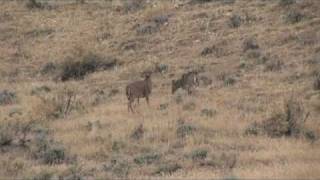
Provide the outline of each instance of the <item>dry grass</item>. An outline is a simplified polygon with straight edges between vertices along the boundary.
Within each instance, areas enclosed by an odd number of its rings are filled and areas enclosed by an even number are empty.
[[[315,0],[297,1],[288,5],[282,5],[277,1],[265,1],[237,0],[232,3],[223,3],[223,1],[191,4],[169,1],[153,1],[142,8],[127,13],[120,1],[60,4],[49,9],[27,8],[25,4],[18,1],[0,1],[0,19],[2,23],[0,30],[0,74],[0,91],[15,92],[15,102],[0,106],[0,127],[8,121],[35,122],[40,127],[49,129],[49,134],[66,152],[66,160],[55,164],[46,164],[32,157],[29,149],[15,146],[0,146],[0,178],[42,178],[46,177],[123,178],[203,178],[282,178],[289,179],[293,178],[310,179],[319,177],[320,163],[319,141],[310,142],[303,138],[282,137],[274,138],[263,135],[253,136],[244,135],[246,129],[252,122],[260,122],[275,115],[283,106],[283,102],[294,94],[305,107],[305,111],[311,113],[304,125],[319,136],[320,124],[317,120],[320,112],[318,88],[313,88],[315,76],[311,74],[318,66],[309,62],[319,53],[320,25],[319,3]],[[88,52],[95,52],[104,57],[115,57],[119,65],[112,69],[92,72],[81,79],[62,82],[51,73],[43,74],[41,69],[50,62],[56,65],[62,65],[69,57],[78,62]],[[145,70],[154,69],[157,64],[163,64],[167,66],[166,72],[152,74],[153,85],[150,106],[142,99],[136,108],[139,113],[133,114],[128,113],[124,88],[127,83],[141,78],[140,73]],[[185,72],[194,69],[201,69],[203,74],[213,81],[209,86],[200,86],[194,94],[189,96],[183,91],[177,92],[181,97],[181,103],[176,102],[176,95],[171,95],[171,80],[175,79]],[[253,37],[258,44],[260,54],[268,58],[262,63],[258,63],[260,55],[249,56],[244,50],[244,42]],[[165,15],[165,22],[156,25],[157,30],[144,34],[137,34],[137,27],[155,22],[155,19]],[[291,11],[303,14],[303,18],[294,23],[286,23],[286,17]],[[201,52],[207,47],[217,47],[222,53],[211,55],[201,56]],[[238,15],[242,21],[238,28],[229,27],[230,19],[234,15]],[[137,138],[132,138],[132,133],[142,124],[143,133]],[[226,75],[235,81],[231,84],[220,79],[221,75]],[[213,111],[212,115],[204,116],[203,110]],[[250,68],[240,68],[243,62]],[[73,96],[68,104],[70,91]],[[193,109],[184,109],[191,104]]]

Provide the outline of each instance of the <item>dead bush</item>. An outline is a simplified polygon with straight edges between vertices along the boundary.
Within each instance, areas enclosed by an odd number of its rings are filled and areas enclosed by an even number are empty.
[[[81,99],[77,98],[77,94],[72,90],[63,90],[53,94],[42,97],[39,98],[41,98],[41,102],[37,105],[36,110],[37,108],[38,112],[37,116],[41,119],[52,120],[67,117],[70,113],[75,112],[85,112],[86,109]]]
[[[110,58],[104,58],[96,54],[90,53],[86,54],[88,55],[83,56],[81,60],[79,61],[75,61],[71,59],[67,59],[62,65],[62,71],[60,75],[60,80],[65,81],[72,79],[78,80],[82,80],[85,76],[91,73],[95,72],[99,70],[108,70],[113,68],[118,65],[117,64],[117,59],[109,57]]]
[[[292,98],[286,102],[284,108],[283,112],[274,114],[273,116],[265,120],[260,123],[255,122],[246,129],[245,134],[258,135],[263,135],[265,134],[271,137],[280,137],[284,136],[291,137],[300,137],[302,136],[308,138],[312,136],[312,131],[308,130],[305,126],[305,122],[309,115],[309,113],[306,113],[302,103]]]

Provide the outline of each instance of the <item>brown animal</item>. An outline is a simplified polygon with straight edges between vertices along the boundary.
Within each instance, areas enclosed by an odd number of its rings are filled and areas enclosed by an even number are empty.
[[[145,75],[145,79],[141,81],[137,81],[129,84],[126,86],[126,95],[128,99],[128,112],[134,112],[132,107],[132,103],[133,103],[135,99],[137,99],[139,104],[139,98],[146,98],[146,101],[149,106],[149,95],[151,94],[152,88],[151,76],[151,72],[145,72],[144,75]]]
[[[199,82],[198,73],[197,71],[193,71],[183,74],[181,78],[177,80],[172,80],[172,94],[174,94],[177,89],[181,88],[185,90],[190,94],[192,93],[192,88],[196,86],[199,86]]]

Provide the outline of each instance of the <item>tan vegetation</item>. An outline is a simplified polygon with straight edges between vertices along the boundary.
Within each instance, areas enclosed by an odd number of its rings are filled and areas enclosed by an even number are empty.
[[[104,179],[124,178],[133,179],[146,178],[203,179],[214,178],[237,179],[247,178],[292,179],[315,179],[320,177],[320,146],[319,142],[320,124],[319,120],[320,110],[319,72],[320,64],[320,3],[316,0],[163,0],[159,1],[135,0],[76,0],[72,1],[44,0],[0,0],[0,74],[0,178],[5,179],[59,179],[97,178]],[[153,83],[150,106],[143,102],[136,108],[139,114],[127,113],[126,85],[141,78],[141,72],[151,69]],[[171,95],[171,82],[185,73],[199,69],[199,86],[190,96],[183,88]]]

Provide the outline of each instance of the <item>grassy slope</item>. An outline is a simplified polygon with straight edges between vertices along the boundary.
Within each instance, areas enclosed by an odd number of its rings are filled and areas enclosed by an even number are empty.
[[[103,177],[107,173],[101,169],[114,156],[128,160],[130,168],[129,177],[151,176],[159,164],[140,166],[133,164],[133,158],[144,151],[160,152],[163,161],[178,162],[183,168],[170,175],[164,176],[199,178],[233,176],[251,178],[304,178],[319,177],[320,163],[319,142],[312,144],[302,139],[286,138],[274,139],[262,136],[250,137],[243,135],[244,130],[251,122],[263,120],[282,108],[284,100],[293,93],[301,99],[311,114],[308,124],[315,132],[320,132],[318,117],[319,97],[312,87],[312,78],[311,73],[316,67],[307,63],[320,53],[320,7],[317,0],[305,0],[287,9],[278,5],[278,1],[238,0],[234,4],[210,3],[195,5],[188,5],[176,8],[169,2],[160,2],[156,7],[151,7],[129,14],[119,12],[108,3],[75,5],[65,5],[53,10],[28,10],[23,3],[4,1],[0,2],[1,35],[0,58],[1,88],[16,91],[19,99],[17,104],[1,107],[1,119],[4,120],[13,109],[20,109],[22,113],[19,118],[24,119],[39,118],[50,106],[41,102],[37,96],[31,96],[30,93],[34,88],[45,85],[53,89],[46,97],[62,92],[64,88],[75,90],[79,101],[84,105],[85,110],[74,112],[67,117],[51,121],[43,120],[43,124],[51,129],[56,140],[62,142],[70,154],[77,155],[79,168],[86,176]],[[117,57],[123,64],[117,70],[97,72],[90,75],[81,81],[53,82],[51,77],[42,76],[38,73],[40,68],[48,62],[61,63],[68,56],[75,56],[88,51],[103,55]],[[169,73],[162,75],[157,74],[152,78],[155,85],[151,100],[151,107],[147,107],[143,100],[138,108],[139,114],[128,114],[124,89],[127,82],[139,78],[140,72],[153,66],[157,62],[169,65]],[[184,97],[183,104],[194,102],[197,107],[192,111],[184,111],[181,104],[176,103],[170,91],[170,82],[188,68],[204,67],[204,74],[213,80],[213,85],[209,87],[200,87],[194,96]],[[1,164],[0,176],[9,177],[15,174],[16,163],[25,165],[16,173],[18,177],[40,172],[44,169],[60,174],[67,173],[71,165],[65,164],[50,166],[39,163],[29,158],[23,151],[16,150],[8,153],[0,154]],[[208,149],[211,156],[220,153],[235,154],[237,159],[236,166],[232,170],[198,165],[184,156],[197,148]],[[277,59],[284,63],[280,71],[264,71],[265,65],[256,65],[248,59],[243,51],[243,41],[250,37],[255,37],[263,54],[270,54],[271,61]],[[151,17],[161,14],[170,14],[169,22],[161,27],[159,32],[148,35],[138,35],[134,29],[135,25],[146,23]],[[177,119],[182,119],[208,131],[193,134],[184,141],[182,147],[177,148],[180,142],[176,135]],[[307,16],[301,23],[289,24],[284,22],[283,16],[293,9],[297,9]],[[234,14],[247,15],[253,19],[236,29],[228,27],[228,20]],[[120,93],[94,106],[95,90],[103,90],[108,93],[112,89],[119,89]],[[227,54],[218,58],[212,55],[203,58],[200,54],[203,48],[216,44]],[[146,131],[142,140],[134,141],[129,138],[131,131],[142,122]],[[236,77],[236,83],[230,87],[215,78],[222,72]],[[213,118],[200,117],[200,111],[205,108],[214,109],[218,112]],[[91,131],[86,130],[87,122],[100,121],[102,127]],[[138,48],[134,50],[123,50],[122,45],[129,42],[135,42]],[[41,30],[54,30],[50,35],[33,35],[29,33]],[[116,153],[112,150],[113,142],[120,142],[125,145]],[[169,109],[160,111],[158,106],[163,103],[169,103]],[[239,66],[242,61],[252,66],[241,70]],[[198,17],[205,12],[206,17]]]

